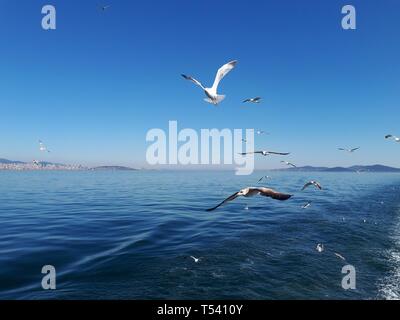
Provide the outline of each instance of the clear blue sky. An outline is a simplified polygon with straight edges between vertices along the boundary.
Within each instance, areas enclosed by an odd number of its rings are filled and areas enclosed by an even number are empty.
[[[300,165],[343,165],[380,163],[400,167],[400,144],[383,140],[386,133],[400,134],[400,2],[396,0],[339,1],[335,0],[248,0],[244,1],[212,0],[129,1],[125,0],[93,1],[61,0],[0,0],[0,61],[0,157],[29,161],[35,159],[89,165],[115,164],[141,166],[145,164],[146,134],[150,128],[167,128],[168,120],[178,120],[180,128],[252,128],[268,130],[272,135],[256,138],[257,148],[293,152],[288,159]],[[238,67],[223,80],[220,91],[228,97],[218,108],[205,104],[201,90],[180,78],[181,73],[191,74],[210,86],[218,67],[232,59],[239,60]],[[44,31],[41,27],[41,9],[44,4],[53,4],[57,10],[57,31]],[[341,28],[341,7],[347,4],[355,5],[357,12],[357,31],[346,31]],[[40,159],[37,139],[43,139],[53,152]],[[263,104],[245,106],[240,103],[245,97],[263,96]],[[279,167],[279,157],[258,161],[261,168]],[[341,147],[361,147],[360,151],[350,156],[336,150]],[[101,4],[112,4],[104,14],[97,7]]]

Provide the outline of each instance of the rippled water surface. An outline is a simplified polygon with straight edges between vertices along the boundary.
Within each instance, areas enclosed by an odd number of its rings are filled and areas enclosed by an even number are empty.
[[[400,299],[400,174],[353,173],[303,173],[259,172],[247,177],[239,177],[230,172],[174,172],[139,171],[135,172],[0,172],[0,299],[267,299]],[[204,211],[241,188],[257,184],[258,179],[265,173],[273,177],[266,185],[295,195],[285,203],[262,197],[238,200],[210,213]],[[57,290],[49,292],[41,290],[41,270],[43,265],[54,265],[57,271]],[[342,266],[352,264],[357,272],[357,290],[342,290]],[[310,178],[319,180],[324,187],[323,191],[310,188],[303,192],[298,191]],[[315,250],[317,243],[325,244],[325,251],[320,253]],[[311,200],[313,205],[307,209],[301,209],[302,205]],[[201,257],[200,262],[196,264],[190,256]],[[335,256],[335,251],[345,257],[346,262]]]

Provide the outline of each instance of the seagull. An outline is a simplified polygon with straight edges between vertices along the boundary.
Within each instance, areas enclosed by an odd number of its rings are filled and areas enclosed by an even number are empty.
[[[264,179],[267,180],[272,178],[269,176],[264,176],[262,177],[257,181],[260,182]]]
[[[287,161],[281,161],[281,163],[285,163],[285,164],[294,168],[297,168],[297,166]]]
[[[341,254],[334,252],[335,256],[336,256],[344,261],[346,261],[346,260]]]
[[[242,142],[247,143],[247,140],[246,139],[242,139]]]
[[[292,195],[281,193],[276,191],[272,189],[262,187],[258,188],[254,187],[247,187],[235,193],[226,199],[216,206],[210,209],[205,210],[209,212],[215,210],[224,204],[228,202],[232,201],[241,196],[248,197],[259,195],[272,198],[273,199],[283,201],[287,200],[292,197]]]
[[[190,76],[189,76],[182,74],[182,77],[186,79],[187,80],[191,81],[201,88],[205,93],[208,98],[203,99],[207,102],[212,104],[216,106],[217,105],[225,99],[225,95],[219,95],[217,94],[218,86],[221,80],[236,66],[237,62],[238,61],[234,60],[224,65],[218,70],[213,86],[210,88],[206,88],[197,80]]]
[[[269,151],[261,150],[263,151],[259,151],[244,153],[238,153],[243,156],[245,155],[252,154],[260,154],[264,156],[275,155],[281,155],[283,156],[290,155],[290,153],[285,153]]]
[[[338,150],[342,151],[346,151],[350,153],[352,153],[360,149],[360,147],[356,147],[358,148],[349,149],[343,148],[338,148]]]
[[[310,207],[312,202],[310,201],[308,202],[304,205],[303,204],[302,209],[306,209]]]
[[[199,261],[202,259],[198,258],[197,258],[193,256],[190,257],[194,260],[195,263],[201,262]]]
[[[260,97],[255,97],[257,98],[252,98],[244,100],[243,103],[248,103],[246,102],[255,103],[260,103],[262,98]]]
[[[39,166],[40,162],[38,160],[34,160],[32,161],[34,165]]]
[[[303,186],[302,191],[303,191],[310,186],[313,185],[319,189],[322,190],[322,187],[320,183],[316,181],[311,181],[307,183]]]
[[[256,133],[257,135],[261,135],[265,133],[265,131],[261,130],[257,130]]]
[[[387,136],[386,134],[385,139],[393,138],[396,142],[400,142],[400,138],[392,135],[390,134],[388,135]]]
[[[322,244],[318,244],[316,248],[316,250],[320,253],[324,251],[324,245]]]
[[[50,152],[46,147],[40,139],[39,141],[39,150],[42,152],[46,152],[50,153]]]
[[[107,9],[111,7],[111,5],[103,5],[105,6],[101,6],[100,8],[102,11],[106,11]]]

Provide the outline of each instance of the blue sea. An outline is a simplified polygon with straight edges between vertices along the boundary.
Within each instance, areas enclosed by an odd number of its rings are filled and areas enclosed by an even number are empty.
[[[192,171],[38,172],[18,172],[2,171],[0,175],[0,299],[400,299],[400,175],[371,173],[315,173],[259,172],[242,177],[227,171]],[[295,195],[292,199],[282,202],[263,197],[241,198],[213,212],[204,211],[245,186],[266,186]],[[57,269],[56,290],[42,290],[43,265],[52,265]],[[350,264],[356,269],[356,290],[342,289],[342,267]],[[301,193],[300,188],[310,179],[318,180],[325,189],[321,191],[311,187]],[[257,184],[258,179],[267,173],[273,179]],[[317,244],[323,244],[325,249],[322,253],[316,250]],[[308,201],[312,201],[311,207],[304,209],[300,208]],[[191,256],[201,258],[196,264]],[[333,254],[338,252],[346,261]]]

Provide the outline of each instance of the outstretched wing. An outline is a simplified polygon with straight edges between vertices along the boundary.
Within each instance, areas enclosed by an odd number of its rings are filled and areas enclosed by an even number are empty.
[[[286,153],[276,152],[268,151],[268,154],[279,155],[290,155],[290,153]]]
[[[275,191],[275,190],[267,188],[258,188],[254,189],[257,190],[260,194],[262,196],[269,197],[276,200],[284,201],[289,199],[293,196],[288,194],[287,194]]]
[[[346,151],[346,149],[342,148],[338,148],[338,150],[342,151]]]
[[[356,151],[360,149],[360,147],[355,148],[351,149],[351,153],[352,152]]]
[[[215,210],[224,204],[228,202],[232,201],[238,197],[238,193],[240,192],[236,192],[236,193],[232,195],[226,199],[216,206],[212,208],[205,210],[208,212],[214,211]]]
[[[221,80],[236,66],[237,62],[238,61],[234,60],[222,66],[218,71],[213,85],[212,88],[215,91],[217,91],[218,86]]]
[[[392,135],[388,134],[390,135],[386,135],[385,138],[386,139],[392,138],[394,136]]]
[[[251,100],[251,99],[247,99],[242,102],[245,103],[252,101]]]
[[[190,81],[194,83],[198,86],[204,90],[205,90],[204,86],[197,80],[190,76],[189,76],[182,74],[181,76],[185,79]]]
[[[306,183],[303,187],[302,190],[303,191],[314,183],[311,182]]]

